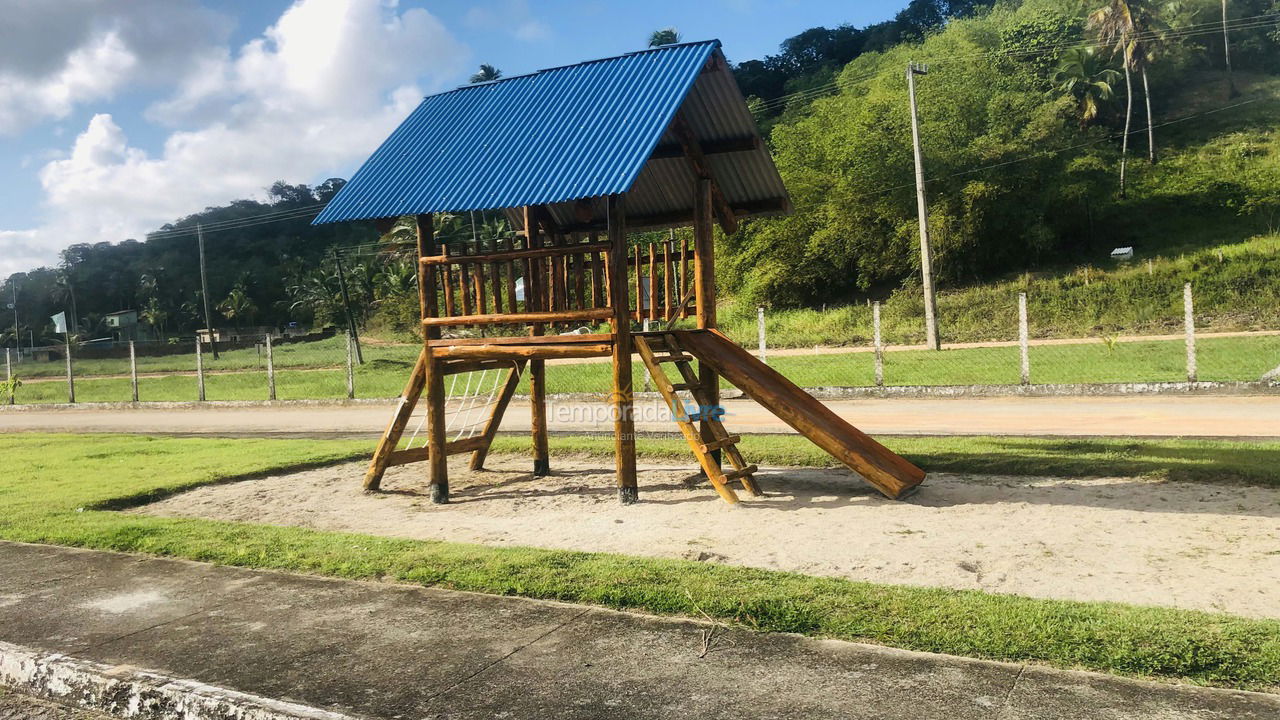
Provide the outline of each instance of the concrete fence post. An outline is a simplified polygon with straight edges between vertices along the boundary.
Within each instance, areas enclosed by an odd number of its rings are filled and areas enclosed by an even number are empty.
[[[1027,309],[1027,296],[1025,292],[1019,294],[1018,302],[1019,324],[1020,364],[1020,380],[1022,385],[1030,385],[1029,336],[1029,327]]]
[[[73,404],[76,402],[73,371],[72,348],[71,344],[68,337],[66,344],[66,375],[68,390],[68,403]]]
[[[873,305],[873,330],[874,352],[875,383],[877,387],[882,387],[884,383],[883,350],[881,328],[881,309],[880,302],[876,301]]]
[[[354,339],[348,334],[347,339],[346,369],[347,399],[355,399],[354,370]]]
[[[202,402],[206,401],[206,391],[203,361],[202,344],[198,335],[196,341],[196,365],[198,392],[198,401]]]
[[[758,339],[758,351],[760,361],[767,364],[767,346],[766,337],[765,310],[763,306],[758,306],[757,311]]]
[[[275,370],[273,356],[273,339],[269,332],[265,337],[266,361],[266,366],[268,389],[268,399],[272,401],[277,400]]]
[[[137,367],[135,342],[130,339],[129,345],[130,380],[131,384],[131,398],[134,403],[139,402],[139,389]]]
[[[11,405],[15,404],[15,394],[13,384],[13,373],[11,352],[9,348],[5,348],[6,362],[6,380],[8,384],[8,397],[6,402]]]
[[[1187,282],[1184,286],[1184,321],[1186,341],[1186,365],[1188,382],[1193,383],[1197,381],[1197,364],[1195,338],[1195,327],[1192,286]]]

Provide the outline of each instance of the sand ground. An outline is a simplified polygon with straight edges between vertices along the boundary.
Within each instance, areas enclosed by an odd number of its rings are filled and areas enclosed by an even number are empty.
[[[359,488],[364,465],[359,463],[202,488],[169,498],[133,512],[289,525],[401,537],[674,557],[876,582],[979,590],[1053,598],[1108,601],[1219,611],[1254,617],[1280,617],[1280,489],[1125,478],[1092,479],[931,474],[919,493],[903,503],[886,500],[844,469],[765,468],[760,477],[767,495],[728,507],[705,483],[689,485],[691,466],[641,465],[641,503],[626,508],[616,503],[612,469],[601,459],[553,457],[554,475],[531,479],[526,457],[494,457],[487,472],[468,472],[461,457],[450,464],[454,502],[438,507],[427,500],[423,465],[392,468],[384,481],[385,494],[363,495]]]

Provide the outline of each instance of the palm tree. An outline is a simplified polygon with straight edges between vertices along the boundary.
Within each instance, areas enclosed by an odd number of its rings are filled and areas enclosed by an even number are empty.
[[[492,65],[486,64],[481,64],[478,71],[470,76],[470,83],[480,83],[493,81],[501,78],[502,72]]]
[[[667,28],[653,31],[649,37],[648,43],[648,47],[652,48],[679,43],[681,39],[677,30],[672,26]]]
[[[1165,27],[1159,16],[1154,0],[1109,0],[1106,5],[1092,12],[1087,18],[1086,27],[1095,33],[1100,43],[1112,47],[1112,54],[1121,53],[1126,83],[1126,111],[1120,175],[1120,195],[1124,197],[1129,134],[1131,130],[1133,98],[1132,73],[1135,69],[1141,72],[1145,92],[1148,124],[1149,160],[1155,164],[1154,135],[1147,68],[1154,58],[1160,34]]]
[[[141,318],[150,325],[157,339],[161,338],[164,326],[170,314],[162,308],[157,298],[153,295],[149,299],[147,303],[143,308],[140,314]]]
[[[1085,128],[1097,119],[1101,105],[1112,98],[1114,94],[1113,86],[1120,79],[1120,72],[1103,64],[1093,48],[1075,48],[1065,52],[1060,61],[1054,80],[1059,90],[1077,99],[1080,104],[1080,128]]]
[[[223,301],[217,306],[219,311],[239,328],[239,321],[247,318],[251,320],[257,311],[257,307],[242,285],[237,284]]]

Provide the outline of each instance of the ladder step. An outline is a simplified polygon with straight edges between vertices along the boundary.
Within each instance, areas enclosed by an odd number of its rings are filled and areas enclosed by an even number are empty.
[[[741,441],[740,436],[734,435],[733,435],[707,443],[702,444],[700,447],[701,452],[707,453],[734,445]]]
[[[727,473],[723,476],[723,482],[728,482],[741,479],[752,475],[758,471],[758,466],[753,464],[739,470],[735,470],[731,472]]]
[[[692,362],[695,358],[689,355],[683,354],[678,354],[662,357],[655,357],[654,360],[659,363],[672,362],[680,363],[683,362]]]
[[[673,383],[671,387],[672,391],[690,391],[698,389],[700,387],[698,384],[680,383]]]

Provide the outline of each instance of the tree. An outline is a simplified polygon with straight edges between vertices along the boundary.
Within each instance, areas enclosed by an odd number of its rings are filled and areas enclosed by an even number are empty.
[[[157,339],[159,339],[163,333],[165,324],[169,318],[169,313],[163,309],[157,297],[151,296],[143,307],[140,316],[151,328]]]
[[[474,84],[488,82],[497,80],[502,77],[502,72],[492,65],[486,64],[481,64],[478,71],[470,76],[470,82]]]
[[[652,48],[679,43],[681,39],[680,35],[674,27],[667,28],[653,31],[650,35],[648,41],[648,47]]]
[[[227,320],[232,321],[235,326],[239,328],[239,321],[247,319],[252,320],[258,309],[256,305],[247,293],[243,285],[237,284],[223,301],[218,304],[218,309]]]
[[[1154,130],[1147,68],[1154,59],[1165,25],[1160,19],[1154,0],[1108,0],[1108,4],[1089,13],[1086,27],[1095,33],[1100,43],[1111,47],[1112,53],[1121,55],[1126,81],[1126,116],[1121,160],[1120,189],[1121,198],[1125,196],[1125,176],[1129,135],[1131,131],[1133,98],[1132,71],[1139,71],[1143,81],[1148,124],[1149,162],[1155,164]]]
[[[1084,128],[1096,121],[1101,105],[1112,98],[1114,93],[1113,87],[1120,77],[1118,70],[1105,66],[1098,57],[1093,48],[1074,48],[1065,52],[1060,61],[1054,81],[1060,91],[1076,99],[1080,106],[1080,127]]]

